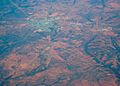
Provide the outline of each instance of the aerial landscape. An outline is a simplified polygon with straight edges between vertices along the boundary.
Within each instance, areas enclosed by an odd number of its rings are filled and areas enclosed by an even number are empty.
[[[120,0],[0,0],[0,86],[120,86]]]

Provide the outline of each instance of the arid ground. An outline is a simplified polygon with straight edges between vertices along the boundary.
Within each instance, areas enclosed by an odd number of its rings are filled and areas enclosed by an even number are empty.
[[[120,0],[0,0],[0,86],[120,86]]]

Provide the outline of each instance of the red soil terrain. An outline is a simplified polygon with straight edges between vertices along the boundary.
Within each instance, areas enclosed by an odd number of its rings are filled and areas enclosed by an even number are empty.
[[[120,8],[120,0],[18,0],[20,1],[14,0],[9,0],[8,2],[6,1],[0,2],[4,7],[1,6],[0,8],[2,8],[0,16],[0,86],[120,86],[120,12],[119,14]]]

